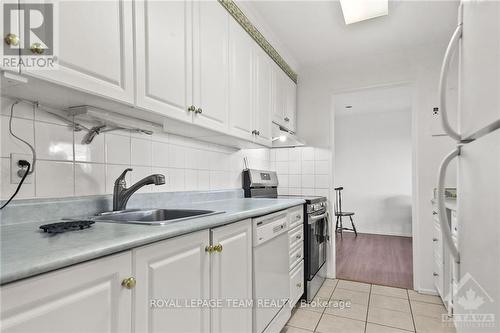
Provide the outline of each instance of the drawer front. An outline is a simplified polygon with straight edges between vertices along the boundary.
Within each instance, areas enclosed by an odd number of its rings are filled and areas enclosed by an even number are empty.
[[[290,272],[290,305],[293,306],[295,305],[302,295],[304,291],[304,261],[302,260],[295,269]]]
[[[300,206],[298,207],[289,208],[288,213],[289,228],[292,229],[297,226],[303,224],[303,208],[304,207]]]
[[[300,225],[289,231],[289,248],[291,249],[295,247],[299,244],[303,244],[303,227],[304,226]]]
[[[291,271],[299,262],[303,260],[304,254],[302,243],[295,248],[293,248],[290,252],[290,259],[289,261]]]

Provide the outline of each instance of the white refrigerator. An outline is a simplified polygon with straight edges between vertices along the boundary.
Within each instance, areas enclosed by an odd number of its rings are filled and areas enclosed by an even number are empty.
[[[452,319],[458,332],[500,332],[500,120],[500,1],[474,1],[470,0],[461,2],[458,18],[458,25],[448,47],[442,67],[440,85],[442,123],[444,131],[457,141],[457,149],[444,158],[438,175],[439,216],[444,237],[451,254],[453,264],[452,275]],[[459,87],[458,128],[452,128],[448,123],[446,113],[446,97],[441,94],[446,88],[447,67],[454,51],[458,51],[459,59]],[[449,161],[458,158],[457,203],[457,232],[451,231],[444,207],[444,178]]]

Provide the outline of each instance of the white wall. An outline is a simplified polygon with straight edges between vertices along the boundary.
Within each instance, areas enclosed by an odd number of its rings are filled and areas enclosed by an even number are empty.
[[[405,236],[412,236],[411,203],[412,186],[411,182],[412,152],[411,123],[411,109],[401,111],[383,112],[372,112],[338,116],[335,119],[335,187],[343,185],[343,211],[355,211],[354,219],[358,232],[365,233]],[[344,219],[345,223],[350,227],[348,219]]]
[[[269,149],[260,149],[238,150],[164,133],[156,133],[152,136],[121,131],[111,132],[98,135],[90,145],[83,145],[81,141],[86,132],[74,132],[67,124],[45,112],[28,104],[22,103],[16,105],[12,128],[16,134],[34,145],[38,156],[35,173],[27,179],[16,199],[79,196],[108,194],[112,193],[114,180],[127,167],[134,168],[127,179],[128,185],[152,173],[161,173],[166,175],[166,184],[159,186],[146,186],[140,191],[149,192],[237,189],[242,187],[241,174],[243,167],[243,157],[247,156],[252,166],[265,169],[269,168]],[[29,149],[11,136],[7,128],[12,100],[1,99],[0,132],[1,137],[0,160],[0,199],[8,199],[18,184],[11,184],[10,169],[10,153],[30,154]]]
[[[454,146],[453,141],[446,137],[431,137],[432,117],[432,108],[438,104],[437,89],[440,65],[445,48],[445,42],[438,44],[424,47],[409,54],[404,51],[393,53],[360,58],[353,56],[348,62],[334,63],[327,67],[305,68],[301,70],[298,88],[298,135],[305,139],[308,144],[324,147],[331,147],[333,127],[332,95],[345,91],[404,82],[410,82],[414,88],[413,100],[413,151],[415,174],[413,193],[415,200],[414,215],[417,228],[413,228],[414,242],[414,251],[417,255],[414,259],[415,270],[414,275],[415,279],[414,288],[423,291],[434,291],[432,271],[432,210],[431,199],[432,191],[436,184],[437,170],[441,160]],[[457,183],[453,181],[446,186],[453,186]]]

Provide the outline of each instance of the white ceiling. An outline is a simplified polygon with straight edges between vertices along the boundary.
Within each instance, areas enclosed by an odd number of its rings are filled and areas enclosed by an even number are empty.
[[[365,113],[386,112],[407,111],[411,110],[412,100],[412,91],[410,86],[406,85],[394,85],[396,86],[380,87],[360,90],[334,95],[335,115],[340,116]],[[345,107],[349,105],[353,107],[349,109]]]
[[[345,25],[339,1],[277,1],[267,0],[245,2],[245,6],[249,7],[259,15],[277,38],[282,46],[292,55],[301,67],[321,65],[335,61],[346,60],[354,56],[374,56],[389,52],[409,52],[418,47],[428,44],[444,43],[451,35],[453,29],[456,24],[458,1],[453,0],[443,1],[426,0],[414,1],[389,1],[389,15],[349,25]]]

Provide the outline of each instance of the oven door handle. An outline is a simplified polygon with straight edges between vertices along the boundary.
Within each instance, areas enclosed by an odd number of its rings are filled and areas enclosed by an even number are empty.
[[[314,215],[312,216],[308,216],[308,224],[310,224],[314,223],[319,220],[327,217],[327,213],[322,213],[324,214],[314,216]]]

